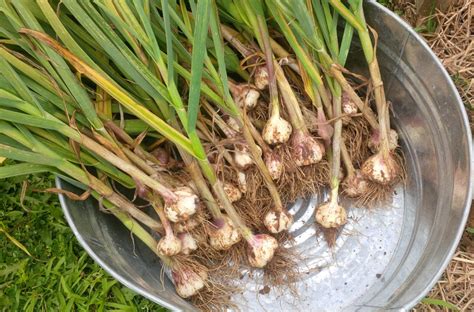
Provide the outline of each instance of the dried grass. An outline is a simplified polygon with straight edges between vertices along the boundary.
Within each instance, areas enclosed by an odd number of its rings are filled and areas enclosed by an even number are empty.
[[[418,28],[429,44],[453,78],[465,105],[467,109],[472,131],[474,128],[474,38],[473,33],[474,0],[455,0],[451,6],[443,11],[437,9],[432,15],[425,17],[419,17],[413,0],[394,0],[392,9],[398,13],[413,26]],[[474,311],[474,234],[465,233],[456,252],[442,277],[428,295],[427,298],[439,299],[454,305],[461,311]],[[449,311],[448,308],[420,303],[415,307],[413,311]],[[428,22],[437,22],[435,31],[429,31],[429,27],[420,27]],[[472,206],[468,226],[474,227],[474,211]]]
[[[448,267],[442,277],[431,291],[427,297],[435,299],[440,299],[456,306],[462,312],[473,311],[474,303],[474,235],[465,233],[460,245]],[[414,309],[414,311],[450,311],[449,309],[423,303],[419,303]]]
[[[392,9],[398,12],[402,12],[402,17],[410,23],[413,27],[417,27],[430,46],[440,59],[443,64],[452,77],[467,108],[471,110],[474,109],[474,39],[473,35],[474,25],[474,0],[457,0],[448,8],[444,12],[438,9],[435,10],[434,14],[424,17],[419,17],[416,12],[416,8],[413,0],[394,0]],[[429,27],[420,27],[429,21],[437,23],[435,31],[430,31]]]

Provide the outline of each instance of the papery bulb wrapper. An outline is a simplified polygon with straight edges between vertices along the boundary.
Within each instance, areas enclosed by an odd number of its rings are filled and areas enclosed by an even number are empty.
[[[343,181],[342,186],[344,190],[344,194],[348,196],[349,197],[358,197],[364,194],[368,191],[368,184],[366,180],[363,176],[360,170],[356,170],[354,174],[352,175],[347,176],[347,178]]]
[[[262,136],[266,143],[271,145],[276,144],[280,144],[284,143],[288,141],[292,132],[292,127],[290,123],[278,115],[273,115],[266,123],[262,133]]]
[[[283,173],[284,169],[284,165],[280,155],[276,152],[274,151],[272,152],[266,153],[264,156],[264,161],[272,179],[274,180],[278,180],[281,176]]]
[[[158,160],[159,164],[165,166],[169,164],[170,160],[170,156],[167,150],[161,147],[158,147],[152,151],[151,154]]]
[[[198,247],[197,243],[193,236],[189,233],[182,233],[178,234],[178,237],[181,242],[181,253],[187,255],[188,255],[197,249]]]
[[[381,137],[379,131],[377,130],[378,131],[374,131],[370,137],[368,142],[368,146],[371,151],[375,153],[379,150]],[[389,148],[392,152],[394,150],[398,147],[398,134],[395,130],[391,129],[389,132],[389,136],[388,138],[389,144]]]
[[[357,113],[358,112],[358,108],[354,101],[352,101],[352,100],[346,92],[343,92],[341,101],[342,111],[345,115],[352,115]],[[350,122],[351,118],[350,116],[345,116],[342,118],[343,124],[346,124]]]
[[[238,229],[234,225],[231,219],[227,216],[223,215],[221,220],[215,220],[215,224],[210,226],[209,236],[209,240],[210,244],[214,249],[219,250],[227,250],[235,244],[239,242],[242,237]]]
[[[179,296],[183,298],[188,298],[198,293],[205,286],[208,275],[207,271],[204,268],[200,269],[196,272],[192,269],[184,266],[180,266],[176,269],[172,270],[172,278],[175,285],[176,290]]]
[[[328,123],[324,112],[322,109],[318,109],[317,120],[317,132],[320,137],[326,142],[330,142],[332,136],[334,131],[333,127]]]
[[[231,117],[229,117],[227,121],[227,123],[234,131],[238,132],[242,131],[241,130],[240,126],[238,122],[235,118]]]
[[[325,228],[337,228],[343,225],[347,222],[347,216],[345,208],[341,206],[336,202],[329,201],[319,206],[316,212],[316,217],[315,215],[316,220],[319,224]]]
[[[225,182],[223,186],[225,192],[228,198],[231,203],[235,202],[241,199],[242,195],[242,194],[239,188],[233,184],[228,182]]]
[[[245,173],[241,171],[239,171],[237,175],[237,179],[239,188],[242,193],[246,193],[248,189],[247,186],[247,178]]]
[[[197,196],[190,187],[182,186],[184,187],[179,187],[173,192],[177,196],[177,200],[171,201],[165,203],[165,213],[168,219],[173,222],[179,222],[187,220],[197,211],[199,201]]]
[[[269,78],[268,71],[266,66],[257,66],[254,75],[254,83],[257,88],[261,90],[264,90],[269,84]]]
[[[273,237],[269,235],[265,234],[256,234],[248,241],[247,254],[249,262],[252,267],[261,268],[265,267],[272,259],[276,249],[278,248],[278,244],[277,240]]]
[[[301,132],[297,132],[292,136],[291,141],[292,152],[293,159],[297,166],[304,166],[313,164],[317,163],[321,160],[323,156],[325,151],[324,146],[309,134],[305,134]]]
[[[314,111],[310,109],[305,106],[301,106],[301,110],[303,115],[304,121],[306,126],[311,133],[316,132],[318,129],[319,119],[318,121],[318,116]]]
[[[198,220],[194,217],[193,217],[189,219],[188,220],[176,223],[173,224],[173,228],[176,233],[188,232],[191,231],[196,228],[199,224]]]
[[[162,254],[169,256],[173,256],[177,254],[181,251],[182,246],[181,242],[178,238],[173,235],[166,235],[160,239],[157,246],[158,251]]]
[[[251,155],[249,150],[246,146],[238,144],[235,145],[234,156],[234,161],[237,166],[242,170],[249,168],[252,164],[253,166],[254,162]],[[257,146],[257,147],[260,151],[261,154],[261,149]]]
[[[383,185],[389,185],[395,182],[400,174],[400,169],[396,161],[390,153],[386,158],[380,152],[372,156],[367,159],[362,166],[361,171],[364,176],[369,180]]]
[[[271,210],[265,215],[264,222],[266,228],[272,233],[276,234],[289,229],[293,223],[293,216],[288,213],[289,212],[283,211],[277,211]]]
[[[237,85],[232,85],[231,92],[235,102],[239,107],[249,110],[253,108],[257,105],[258,100],[260,96],[260,92],[255,88],[246,84],[241,84]]]

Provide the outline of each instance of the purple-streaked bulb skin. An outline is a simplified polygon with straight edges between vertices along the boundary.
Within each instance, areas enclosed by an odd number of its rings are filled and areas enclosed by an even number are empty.
[[[248,239],[247,253],[249,264],[253,267],[258,268],[262,268],[266,266],[272,259],[277,248],[278,248],[278,244],[277,240],[273,237],[269,235],[265,234],[255,234],[249,241]]]
[[[386,158],[380,152],[372,156],[367,159],[362,166],[361,171],[364,177],[373,182],[378,183],[382,185],[391,185],[397,179],[399,175],[400,169],[396,161],[390,153]]]
[[[199,269],[196,273],[195,269],[188,268],[188,267],[181,266],[171,272],[172,278],[175,285],[176,290],[179,296],[183,298],[188,298],[193,296],[197,294],[201,289],[205,287],[208,276],[207,270],[203,269]]]
[[[222,215],[222,217],[214,220],[212,225],[210,226],[209,237],[209,242],[212,247],[216,250],[227,250],[240,241],[242,237],[239,231],[235,226],[231,219],[227,215]]]
[[[317,163],[321,160],[325,152],[324,146],[315,139],[310,135],[299,131],[294,133],[291,139],[292,155],[293,159],[297,166],[305,166]]]

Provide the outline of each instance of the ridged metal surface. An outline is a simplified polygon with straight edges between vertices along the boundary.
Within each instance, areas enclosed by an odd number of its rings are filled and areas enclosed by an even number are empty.
[[[299,265],[300,281],[297,285],[297,298],[289,291],[283,291],[279,288],[271,288],[270,293],[262,294],[258,291],[265,289],[262,278],[254,275],[242,281],[247,291],[242,294],[234,296],[235,302],[239,302],[243,311],[303,311],[309,308],[315,311],[337,311],[342,309],[355,310],[357,306],[361,304],[358,300],[370,288],[385,278],[384,274],[400,239],[404,210],[404,194],[403,189],[398,189],[391,206],[371,208],[371,210],[356,208],[348,206],[348,221],[332,249],[328,247],[322,235],[316,229],[314,222],[315,209],[325,197],[317,196],[309,200],[300,200],[292,206],[290,211],[295,217],[295,223],[290,232],[295,236],[295,244],[291,247],[301,260]]]
[[[452,82],[438,60],[418,35],[392,13],[373,2],[367,2],[366,9],[368,23],[379,33],[378,54],[388,100],[392,100],[393,122],[399,132],[403,149],[407,158],[408,176],[406,187],[399,189],[392,206],[371,210],[350,208],[351,219],[338,239],[336,249],[329,251],[323,239],[315,234],[313,219],[314,207],[319,199],[299,203],[292,208],[297,219],[293,231],[305,261],[302,265],[312,270],[297,286],[300,295],[295,299],[284,293],[271,292],[266,295],[257,295],[261,286],[256,279],[247,281],[248,291],[238,298],[244,311],[299,311],[307,309],[314,311],[405,311],[415,305],[432,287],[448,263],[461,236],[469,211],[471,199],[471,136],[464,108]],[[60,197],[66,218],[82,246],[96,261],[123,284],[152,300],[171,309],[189,311],[193,309],[188,303],[177,296],[169,280],[161,281],[161,266],[154,255],[139,242],[131,243],[129,234],[112,216],[101,213],[94,202],[74,202]],[[350,69],[362,72],[366,65],[357,46],[350,57]],[[71,188],[66,184],[57,180],[60,187]]]

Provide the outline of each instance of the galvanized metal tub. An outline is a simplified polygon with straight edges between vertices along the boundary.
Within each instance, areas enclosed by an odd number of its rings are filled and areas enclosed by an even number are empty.
[[[326,196],[322,193],[296,203],[289,209],[295,216],[295,224],[291,231],[296,238],[297,249],[305,256],[300,268],[308,273],[298,284],[299,298],[293,298],[290,293],[272,292],[260,296],[257,291],[263,286],[258,276],[244,281],[247,291],[234,297],[244,311],[296,311],[306,309],[317,311],[367,311],[388,310],[405,311],[414,306],[432,287],[439,278],[453,254],[460,238],[468,215],[471,201],[471,136],[465,111],[453,83],[439,61],[420,37],[396,15],[374,2],[366,2],[367,22],[379,33],[378,56],[384,80],[387,97],[393,104],[393,123],[399,132],[402,146],[406,156],[408,173],[407,185],[398,187],[392,205],[371,210],[349,208],[350,221],[339,238],[334,250],[330,251],[321,237],[316,235],[313,223],[314,207]],[[174,310],[194,310],[191,305],[177,296],[171,283],[167,278],[161,280],[161,265],[154,255],[138,241],[132,244],[129,232],[113,217],[99,211],[95,201],[75,202],[61,195],[60,199],[67,220],[79,241],[92,258],[114,277],[129,288],[159,304]],[[349,67],[354,71],[364,70],[365,62],[356,46],[351,54]],[[74,190],[72,186],[58,179],[58,187]]]

